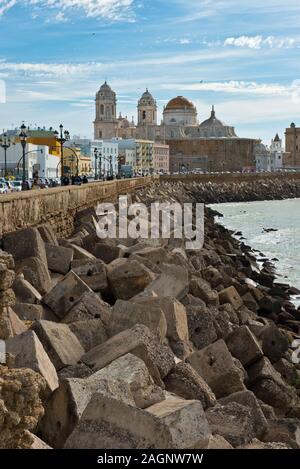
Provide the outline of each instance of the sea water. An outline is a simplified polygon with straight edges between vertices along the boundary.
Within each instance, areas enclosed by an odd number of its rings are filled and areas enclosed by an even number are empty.
[[[279,262],[275,262],[277,269],[278,281],[287,283],[300,289],[300,199],[289,199],[277,201],[265,201],[241,203],[231,203],[215,204],[211,205],[212,208],[223,214],[224,218],[218,218],[217,221],[225,226],[229,229],[243,232],[244,242],[253,248],[258,250],[264,254],[270,259],[276,258]],[[300,297],[299,295],[294,299],[297,305],[300,305]],[[266,230],[273,229],[278,231],[265,231]]]

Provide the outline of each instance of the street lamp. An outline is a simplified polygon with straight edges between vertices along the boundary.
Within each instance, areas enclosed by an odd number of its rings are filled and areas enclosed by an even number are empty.
[[[0,141],[0,145],[4,150],[4,176],[6,179],[7,175],[7,149],[11,146],[11,142],[6,133],[3,133],[3,135]]]
[[[70,139],[70,135],[68,131],[66,129],[64,132],[64,128],[62,124],[59,126],[60,132],[55,131],[54,133],[57,141],[60,145],[61,151],[61,183],[63,183],[64,173],[64,166],[63,147],[64,143]]]
[[[113,156],[111,154],[109,158],[110,170],[110,177],[113,178],[113,171],[112,160]]]
[[[94,149],[95,165],[95,180],[98,180],[98,155],[99,157],[98,153],[98,149],[96,148]]]
[[[19,135],[20,140],[22,147],[23,154],[22,157],[22,167],[23,165],[22,172],[22,190],[27,190],[28,188],[26,184],[25,157],[25,153],[27,141],[28,135],[27,137],[26,131],[26,127],[24,123],[23,123],[20,129],[21,131]]]

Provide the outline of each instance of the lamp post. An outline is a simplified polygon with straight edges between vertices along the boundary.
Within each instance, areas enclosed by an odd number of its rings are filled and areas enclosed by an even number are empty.
[[[109,158],[110,170],[110,177],[113,178],[113,173],[112,158],[113,158],[111,154]]]
[[[99,167],[100,177],[100,181],[102,178],[102,153],[100,152],[98,153],[99,159]]]
[[[7,151],[10,146],[11,146],[11,142],[6,133],[3,133],[3,135],[0,141],[0,145],[4,150],[4,176],[6,179],[7,175]]]
[[[94,149],[95,165],[95,180],[98,180],[98,149],[96,148]]]
[[[27,141],[28,135],[27,137],[26,131],[26,127],[24,123],[23,123],[20,129],[21,131],[19,135],[20,140],[22,147],[23,154],[22,157],[22,190],[27,190],[28,188],[26,184],[26,177],[25,158],[26,154],[25,153]]]
[[[60,145],[61,151],[61,183],[63,183],[64,173],[64,164],[63,147],[64,143],[70,139],[70,135],[68,131],[63,129],[65,128],[63,126],[62,124],[59,126],[60,132],[55,131],[54,133],[57,141]]]

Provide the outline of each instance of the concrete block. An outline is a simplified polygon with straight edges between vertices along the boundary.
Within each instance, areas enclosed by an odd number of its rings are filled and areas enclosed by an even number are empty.
[[[41,305],[26,303],[16,303],[12,308],[19,318],[23,321],[32,321],[39,320],[44,318],[45,312],[43,306]]]
[[[236,287],[231,286],[223,290],[219,293],[219,298],[220,304],[230,303],[234,308],[236,310],[238,310],[243,304],[242,298],[240,296],[235,288]]]
[[[165,297],[172,297],[176,298],[180,300],[185,297],[188,292],[189,286],[188,271],[182,267],[177,265],[166,264],[162,264],[160,268],[161,268],[162,273],[154,280],[137,296],[140,297],[152,296]]]
[[[92,291],[88,291],[82,295],[81,299],[76,305],[72,307],[62,321],[62,322],[67,323],[72,323],[78,321],[93,319],[101,319],[103,324],[107,325],[110,319],[111,309],[110,305],[104,302],[97,294]]]
[[[74,253],[72,249],[66,248],[61,246],[53,245],[45,242],[45,246],[49,270],[65,275],[69,272]]]
[[[12,287],[13,283],[15,279],[15,273],[14,271],[7,268],[6,264],[5,264],[0,261],[0,291],[4,291]]]
[[[234,393],[226,397],[219,400],[220,405],[224,405],[230,402],[236,402],[250,409],[253,422],[253,428],[255,436],[259,439],[265,434],[268,428],[268,422],[264,415],[264,414],[258,401],[253,392],[247,390]]]
[[[198,372],[210,387],[218,399],[234,392],[245,390],[245,387],[239,371],[235,364],[231,355],[224,341],[222,339],[200,350],[195,352],[187,358],[187,362]]]
[[[231,402],[224,405],[218,405],[207,410],[206,413],[207,420],[212,433],[220,435],[234,447],[249,443],[254,437],[253,422],[250,409],[236,402]]]
[[[37,228],[27,228],[9,233],[3,234],[3,247],[5,251],[13,255],[15,261],[21,261],[29,257],[38,257],[47,267],[47,261],[44,243],[40,234]]]
[[[75,335],[78,339],[86,353],[93,348],[104,343],[108,339],[108,335],[105,327],[101,319],[86,319],[88,320],[79,321],[69,324],[70,329]]]
[[[154,333],[159,339],[162,342],[166,336],[167,330],[167,324],[165,316],[159,304],[154,304],[150,302],[144,303],[136,303],[120,300],[117,301],[112,309],[109,324],[109,329],[110,337],[122,331],[129,329],[137,324],[143,324],[148,327],[150,331]]]
[[[102,260],[105,264],[109,264],[115,260],[116,259],[122,258],[124,255],[124,249],[118,246],[111,246],[107,244],[97,242],[95,246],[93,252],[94,256],[98,259]]]
[[[209,283],[201,278],[197,277],[192,277],[190,284],[189,291],[192,295],[201,299],[208,305],[213,305],[218,306],[219,302],[219,300],[218,293],[214,290],[211,287]]]
[[[165,407],[158,404],[145,410],[140,409],[126,403],[96,392],[86,408],[79,423],[66,442],[65,448],[95,448],[104,447],[108,449],[116,448],[123,449],[140,449],[144,448],[163,449],[175,449],[192,448],[200,442],[206,440],[210,434],[201,404],[197,401],[186,401],[174,399],[172,402],[164,401]]]
[[[142,298],[133,299],[134,302],[144,306],[155,307],[160,308],[163,312],[165,316],[167,323],[167,338],[171,341],[176,341],[189,342],[189,334],[188,329],[187,316],[185,308],[176,298],[166,297],[148,297]]]
[[[188,363],[180,362],[175,365],[175,366],[166,377],[164,381],[167,391],[188,400],[195,399],[200,401],[204,409],[212,406],[216,404],[216,399],[214,393],[199,374]]]
[[[44,224],[37,227],[37,228],[44,242],[49,244],[58,246],[59,245],[58,242],[56,235],[51,225],[49,224]]]
[[[109,264],[107,273],[109,286],[115,298],[118,299],[128,300],[143,291],[150,282],[154,279],[155,275],[148,269],[144,266],[139,264],[137,261],[131,261],[127,259],[117,259],[110,264]]]
[[[32,328],[39,338],[45,350],[56,369],[59,370],[65,366],[70,365],[75,365],[81,358],[84,354],[84,350],[82,346],[67,324],[57,323],[49,321],[42,320],[33,324]]]
[[[226,339],[226,343],[228,348],[231,353],[235,358],[239,359],[242,365],[246,367],[259,360],[263,356],[263,352],[260,345],[258,341],[254,335],[247,326],[241,326],[233,331]]]
[[[84,260],[80,259],[72,262],[71,266],[73,271],[95,292],[101,292],[106,291],[108,286],[107,275],[107,270],[104,262],[99,259],[95,260]]]
[[[35,332],[31,330],[27,330],[19,335],[6,341],[6,346],[7,352],[14,356],[14,368],[29,368],[40,374],[45,380],[47,384],[47,395],[51,394],[58,386],[58,379],[56,371]]]
[[[26,280],[42,295],[46,294],[51,288],[52,284],[50,275],[48,269],[47,263],[45,264],[40,258],[36,257],[28,257],[21,261],[16,261],[16,271],[18,275],[23,275]]]
[[[112,337],[108,341],[101,345],[96,347],[87,353],[82,357],[82,361],[89,366],[95,371],[99,370],[106,366],[116,359],[128,353],[133,353],[144,361],[155,382],[160,385],[162,384],[161,378],[163,378],[168,374],[175,364],[174,356],[168,347],[162,345],[146,326],[142,325],[137,325]]]
[[[91,289],[72,271],[66,275],[63,280],[56,284],[43,298],[43,302],[52,309],[52,310],[59,318],[63,319],[71,308],[78,303],[81,299],[84,293],[91,292]]]
[[[15,280],[13,286],[13,290],[16,296],[18,301],[24,303],[36,304],[41,302],[42,298],[41,294],[26,280],[24,278],[22,275],[18,275]]]

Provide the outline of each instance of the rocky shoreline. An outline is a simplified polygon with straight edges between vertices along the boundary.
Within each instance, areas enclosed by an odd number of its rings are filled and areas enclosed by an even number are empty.
[[[6,344],[6,364],[0,365],[0,448],[98,448],[231,449],[300,448],[300,365],[295,362],[293,342],[300,337],[300,312],[290,300],[295,291],[291,286],[277,283],[274,264],[266,259],[260,268],[252,248],[235,238],[229,230],[215,222],[216,213],[208,207],[205,211],[205,243],[201,251],[187,251],[182,239],[131,240],[127,239],[99,240],[96,233],[97,216],[93,208],[76,213],[74,234],[68,239],[58,239],[50,226],[44,225],[4,235],[0,255],[0,337]],[[131,196],[134,201],[147,203],[165,201],[218,203],[237,199],[237,188],[221,185],[156,181],[152,186],[140,190]],[[252,198],[274,194],[272,198],[300,197],[299,185],[290,182],[274,187],[255,186]],[[239,201],[247,199],[249,190],[240,186]]]
[[[186,188],[200,201],[210,204],[232,202],[246,202],[270,200],[278,200],[294,198],[300,198],[300,179],[284,179],[275,177],[272,179],[268,178],[252,181],[250,177],[248,181],[226,182],[191,182],[185,184]]]

